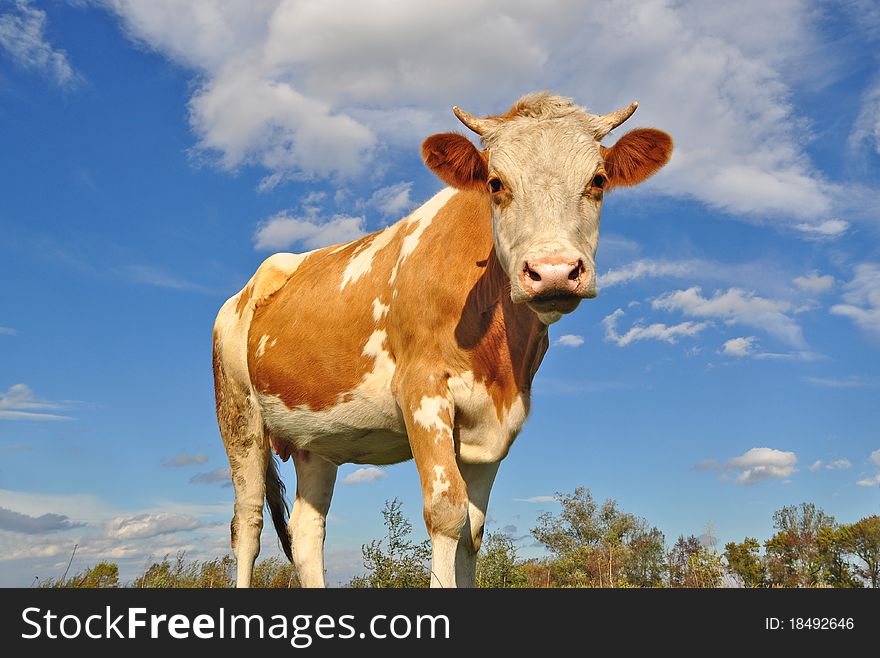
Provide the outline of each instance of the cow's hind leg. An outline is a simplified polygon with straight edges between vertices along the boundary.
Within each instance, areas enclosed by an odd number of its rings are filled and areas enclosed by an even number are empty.
[[[266,480],[267,468],[274,467],[269,461],[269,452],[263,435],[262,420],[248,390],[243,388],[228,377],[215,354],[214,370],[218,423],[229,461],[235,496],[234,513],[231,525],[231,542],[237,565],[236,587],[250,587],[255,560],[260,552],[260,535],[263,524],[263,508],[266,492]]]
[[[457,587],[476,587],[476,566],[477,556],[482,540],[490,492],[500,463],[496,462],[485,464],[471,464],[459,463],[460,472],[467,486],[468,504],[468,517],[457,546],[455,561],[456,581]]]
[[[289,524],[289,533],[292,540],[292,549],[293,559],[302,587],[325,587],[323,549],[325,536],[326,518],[330,506],[337,473],[337,466],[312,453],[298,450],[292,454],[296,471],[296,496]]]

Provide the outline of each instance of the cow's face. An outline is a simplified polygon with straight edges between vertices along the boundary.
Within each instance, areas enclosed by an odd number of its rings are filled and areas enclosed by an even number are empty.
[[[605,149],[598,141],[632,114],[636,104],[607,116],[592,115],[563,98],[544,93],[523,97],[506,115],[481,119],[454,108],[462,122],[480,135],[486,149],[480,153],[466,137],[453,133],[436,134],[425,141],[421,150],[428,166],[444,181],[458,188],[484,190],[491,200],[494,245],[498,261],[509,276],[512,302],[527,304],[547,325],[574,310],[582,299],[596,296],[596,250],[598,245],[600,212],[604,193],[616,185],[635,185],[654,173],[668,161],[672,147],[671,137],[655,129],[635,130],[623,136],[614,146]]]

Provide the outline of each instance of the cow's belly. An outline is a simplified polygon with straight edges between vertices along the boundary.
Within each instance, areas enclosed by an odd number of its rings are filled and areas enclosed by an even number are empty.
[[[277,396],[261,394],[258,397],[265,426],[274,441],[286,442],[298,449],[315,453],[334,463],[392,464],[412,458],[403,419],[389,389],[385,394],[356,390],[336,405],[315,412],[304,405],[290,410]]]

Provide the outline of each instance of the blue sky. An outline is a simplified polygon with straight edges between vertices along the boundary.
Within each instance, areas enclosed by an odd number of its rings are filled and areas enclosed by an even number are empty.
[[[273,250],[301,251],[353,237],[397,220],[441,187],[418,160],[418,145],[430,133],[459,129],[449,109],[455,103],[476,114],[500,111],[525,92],[549,88],[603,114],[638,99],[641,108],[625,127],[656,126],[673,134],[677,148],[671,165],[641,188],[616,191],[606,199],[597,261],[601,293],[550,329],[553,343],[536,380],[532,415],[500,472],[490,503],[491,528],[518,536],[522,555],[537,555],[527,534],[539,512],[556,509],[549,496],[583,485],[662,529],[671,545],[679,534],[702,534],[710,523],[720,542],[771,535],[773,510],[810,500],[846,523],[880,511],[880,250],[880,66],[880,10],[871,2],[594,2],[531,10],[529,3],[474,0],[392,8],[386,3],[235,2],[105,1],[0,1],[0,455],[0,585],[20,585],[61,574],[74,544],[79,544],[74,570],[106,557],[120,562],[124,579],[136,576],[148,560],[181,550],[198,559],[226,552],[233,497],[213,410],[209,336],[217,309]],[[420,537],[423,533],[416,468],[410,463],[374,471],[342,466],[327,533],[328,581],[337,583],[360,570],[360,545],[381,533],[382,501],[399,495]],[[262,555],[279,553],[267,531]]]

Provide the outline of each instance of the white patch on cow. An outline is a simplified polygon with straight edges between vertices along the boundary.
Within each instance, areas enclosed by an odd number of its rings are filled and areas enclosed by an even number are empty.
[[[443,396],[436,396],[430,397],[426,396],[421,399],[419,408],[413,414],[413,420],[423,428],[429,431],[436,431],[435,442],[438,442],[444,438],[452,438],[452,430],[447,419],[451,414],[450,404],[448,399]]]
[[[415,250],[419,243],[422,234],[428,228],[439,211],[458,190],[448,187],[439,192],[427,202],[412,213],[407,221],[399,223],[407,230],[415,223],[415,228],[404,238],[400,253],[389,278],[389,286],[395,282],[399,268]]]
[[[467,371],[448,379],[448,385],[455,407],[457,437],[459,444],[459,458],[466,463],[485,464],[499,461],[507,455],[527,416],[527,400],[519,393],[510,406],[504,409],[501,420],[499,420],[494,402],[487,388],[482,382],[476,381],[471,371]]]
[[[260,339],[255,354],[256,358],[262,357],[265,352],[267,342],[269,339],[269,335],[263,335]]]
[[[382,347],[387,337],[387,332],[383,329],[378,329],[372,333],[366,344],[362,352],[364,355],[376,358],[384,351]]]
[[[340,286],[340,290],[344,289],[349,282],[355,282],[370,271],[374,257],[380,251],[392,240],[400,226],[399,222],[368,238],[355,251],[345,268]]]
[[[391,306],[380,303],[379,298],[373,300],[372,307],[374,322],[379,322],[388,312]]]
[[[445,467],[441,465],[436,465],[433,467],[434,473],[434,479],[432,483],[432,499],[436,500],[446,492],[450,488],[451,484],[445,473]]]

